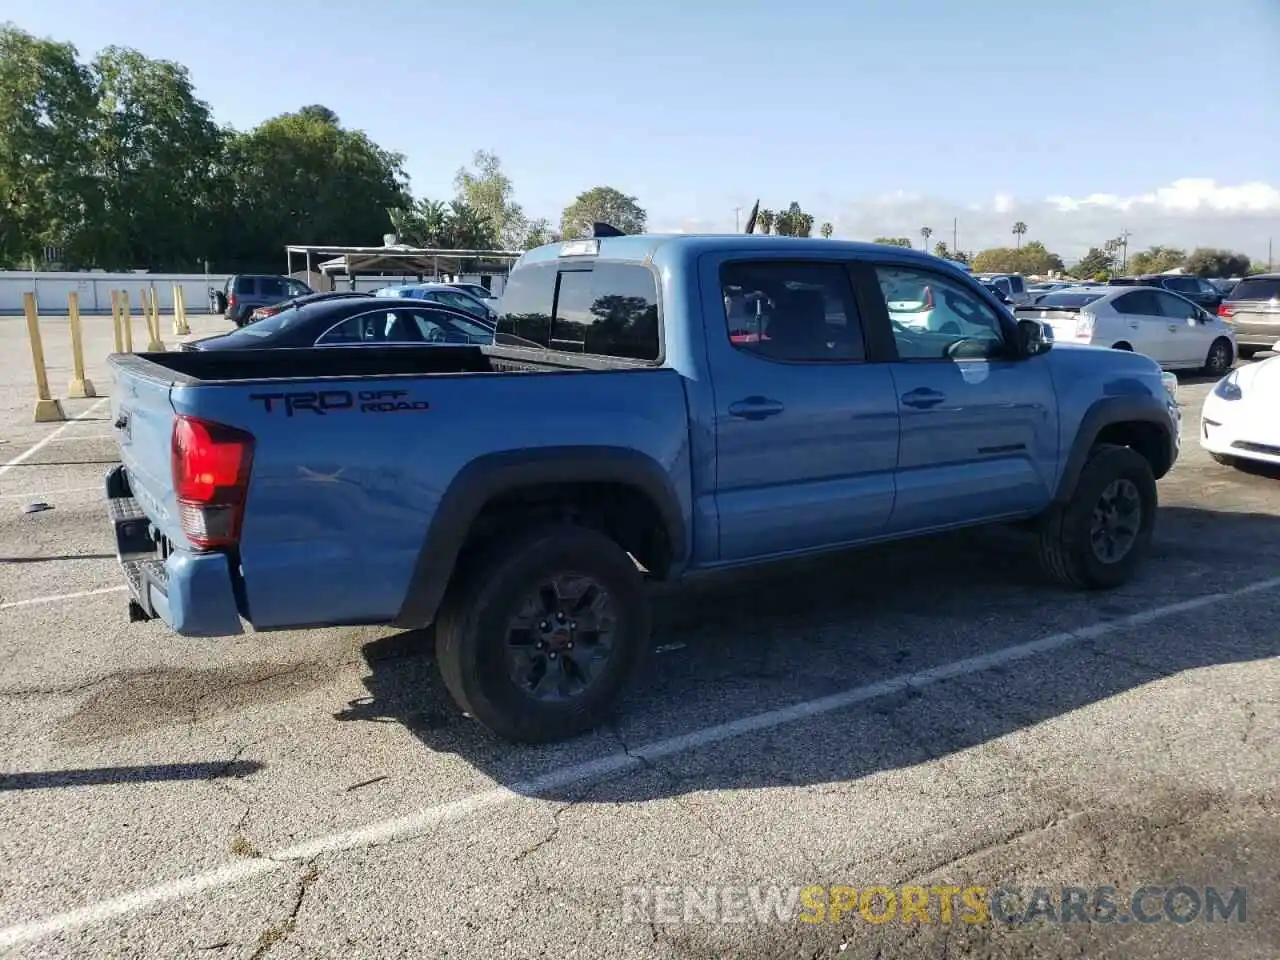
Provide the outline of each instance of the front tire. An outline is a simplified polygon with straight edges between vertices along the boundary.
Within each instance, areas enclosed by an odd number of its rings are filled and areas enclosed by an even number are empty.
[[[650,642],[651,610],[640,572],[627,553],[608,537],[591,529],[564,524],[540,528],[488,550],[459,571],[459,582],[452,585],[436,623],[436,656],[443,682],[458,706],[499,737],[520,742],[546,742],[567,738],[596,727],[609,715],[645,657]]]
[[[1129,582],[1149,551],[1158,503],[1156,484],[1150,464],[1140,454],[1127,447],[1106,444],[1095,446],[1082,470],[1070,501],[1053,505],[1038,523],[1037,545],[1040,564],[1051,577],[1064,585],[1085,589],[1110,589]]]
[[[1230,341],[1225,338],[1218,338],[1210,346],[1203,369],[1204,375],[1217,378],[1224,376],[1230,371],[1235,359]]]

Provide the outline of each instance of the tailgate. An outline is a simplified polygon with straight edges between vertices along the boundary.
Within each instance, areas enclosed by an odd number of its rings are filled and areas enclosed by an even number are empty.
[[[170,397],[173,381],[164,368],[129,356],[121,356],[111,360],[116,383],[112,398],[113,431],[118,443],[134,499],[157,528],[173,542],[185,542],[179,523],[172,477],[171,458],[172,431],[175,414]]]

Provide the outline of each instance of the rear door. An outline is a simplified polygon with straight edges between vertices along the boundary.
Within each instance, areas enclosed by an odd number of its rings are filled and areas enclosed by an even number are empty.
[[[898,414],[889,366],[871,361],[847,265],[837,260],[733,257],[708,253],[699,262],[701,298],[715,406],[716,502],[720,528],[719,559],[731,563],[859,541],[882,534],[892,508],[898,441]]]
[[[1112,301],[1112,306],[1120,320],[1120,329],[1115,332],[1113,342],[1100,345],[1113,346],[1120,343],[1128,343],[1135,352],[1143,354],[1161,363],[1170,362],[1169,354],[1171,350],[1170,342],[1169,319],[1165,317],[1161,308],[1157,290],[1145,286],[1137,287]]]
[[[969,279],[928,267],[877,262],[865,273],[862,302],[874,306],[870,323],[880,323],[891,331],[894,359],[886,365],[892,374],[901,432],[896,477],[896,496],[888,528],[893,533],[915,532],[1033,512],[1048,503],[1059,457],[1055,393],[1046,356],[1020,358],[1014,348],[1015,324]],[[907,324],[892,308],[912,285],[934,304],[927,331]]]

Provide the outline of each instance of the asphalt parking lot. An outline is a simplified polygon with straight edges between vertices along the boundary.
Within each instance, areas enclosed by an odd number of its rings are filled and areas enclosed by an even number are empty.
[[[798,563],[659,595],[654,657],[613,727],[569,743],[532,749],[495,742],[457,714],[435,677],[425,637],[383,629],[336,629],[213,640],[178,639],[156,624],[129,624],[101,497],[101,476],[116,457],[104,401],[65,401],[68,424],[34,424],[24,323],[0,317],[0,844],[0,949],[20,957],[895,957],[902,956],[1275,958],[1280,946],[1280,477],[1216,466],[1193,442],[1206,384],[1187,380],[1181,392],[1190,435],[1178,466],[1160,486],[1162,510],[1150,563],[1135,583],[1103,596],[1065,592],[1042,581],[1020,534],[992,530]],[[855,909],[836,922],[673,915],[658,888],[835,887],[1116,886],[1121,900],[1141,886],[1243,889],[1248,911],[1228,922],[984,923],[869,921]],[[110,319],[85,318],[89,377],[106,394]],[[66,320],[45,321],[52,388],[62,394],[71,375]],[[197,317],[196,333],[225,328],[221,318]]]

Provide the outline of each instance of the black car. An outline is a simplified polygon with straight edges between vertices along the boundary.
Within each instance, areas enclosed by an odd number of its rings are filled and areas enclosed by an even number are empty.
[[[1182,274],[1165,275],[1165,274],[1130,277],[1115,277],[1108,281],[1109,286],[1148,286],[1167,290],[1188,299],[1210,312],[1216,311],[1223,298],[1221,291],[1210,282],[1194,276]]]
[[[246,349],[446,344],[492,344],[496,341],[494,328],[461,311],[422,301],[380,297],[341,297],[324,299],[291,307],[225,334],[183,343],[182,350]],[[495,342],[506,343],[505,334]]]
[[[270,305],[257,308],[250,315],[246,323],[253,323],[296,306],[302,306],[316,302],[335,299],[372,298],[372,293],[352,291],[334,291],[330,292],[312,293]]]

